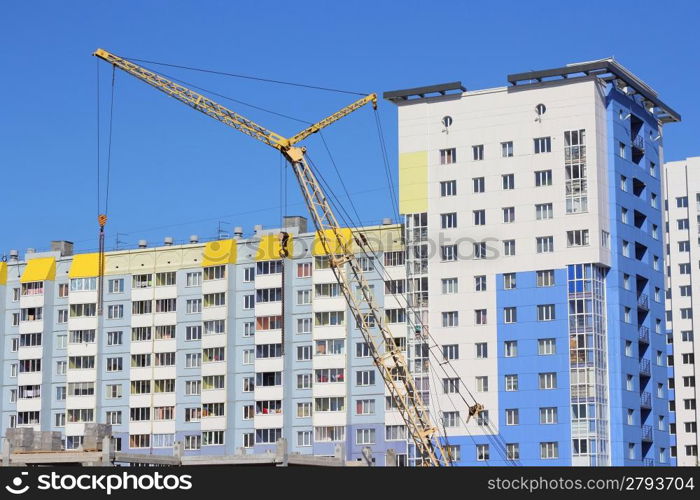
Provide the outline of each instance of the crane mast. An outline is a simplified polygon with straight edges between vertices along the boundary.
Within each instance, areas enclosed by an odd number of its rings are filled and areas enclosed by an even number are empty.
[[[318,237],[331,268],[352,314],[370,351],[374,364],[382,378],[416,448],[416,455],[423,465],[434,466],[451,465],[451,458],[444,447],[439,429],[433,422],[409,369],[407,360],[386,323],[385,319],[353,250],[353,242],[362,247],[361,238],[348,238],[339,223],[323,190],[306,159],[306,149],[295,144],[370,102],[376,110],[377,94],[370,94],[289,138],[273,132],[204,96],[151,71],[99,48],[94,55],[191,107],[223,123],[280,151],[292,168],[317,231]],[[366,316],[372,316],[375,331]]]

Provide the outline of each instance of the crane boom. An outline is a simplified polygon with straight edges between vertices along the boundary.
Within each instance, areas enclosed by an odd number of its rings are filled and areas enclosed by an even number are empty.
[[[373,94],[364,97],[293,136],[289,140],[230,110],[208,98],[153,72],[103,50],[99,49],[93,54],[197,110],[280,151],[291,165],[325,253],[328,257],[330,266],[361,333],[370,350],[375,365],[382,378],[416,448],[416,454],[422,464],[434,466],[451,465],[451,458],[443,446],[439,429],[433,422],[410,371],[407,360],[387,325],[384,317],[352,248],[353,243],[363,247],[361,238],[348,239],[341,227],[321,186],[306,160],[305,148],[296,146],[298,142],[354,111],[371,102],[376,109],[377,95]],[[374,331],[367,318],[368,314],[373,319]]]

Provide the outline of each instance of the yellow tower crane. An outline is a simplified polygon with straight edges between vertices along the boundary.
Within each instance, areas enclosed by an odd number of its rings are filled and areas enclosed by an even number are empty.
[[[406,426],[409,435],[416,448],[416,455],[423,465],[434,466],[451,465],[451,459],[443,445],[441,432],[431,419],[428,409],[421,397],[404,355],[388,327],[360,265],[352,250],[353,237],[348,238],[348,232],[342,230],[325,194],[306,160],[306,148],[296,145],[302,140],[369,103],[376,109],[378,96],[373,92],[289,138],[273,132],[196,92],[142,67],[99,48],[94,55],[196,110],[264,143],[278,150],[290,164],[298,182],[324,251],[329,258],[331,268],[353,315],[369,348],[374,362]],[[376,333],[371,330],[366,314],[360,310],[363,305],[376,324]],[[479,403],[470,408],[470,415],[484,409]],[[359,296],[353,293],[353,289],[359,290]]]

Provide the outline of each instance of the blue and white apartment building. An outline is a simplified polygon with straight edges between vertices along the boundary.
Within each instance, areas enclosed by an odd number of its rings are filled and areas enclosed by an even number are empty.
[[[507,87],[470,91],[455,83],[385,93],[398,107],[400,209],[404,222],[356,229],[365,235],[377,257],[361,259],[393,334],[405,348],[419,388],[445,433],[455,462],[461,465],[672,465],[669,369],[665,314],[662,125],[681,118],[648,86],[616,62],[608,59],[509,76]],[[386,391],[320,247],[303,218],[287,218],[290,258],[280,259],[279,228],[225,240],[147,247],[107,252],[103,315],[97,313],[97,254],[73,254],[70,244],[57,242],[51,252],[12,253],[0,266],[0,357],[2,361],[0,426],[62,431],[67,449],[79,449],[87,422],[111,423],[116,447],[136,452],[170,454],[175,442],[182,442],[185,454],[232,454],[241,448],[260,453],[285,437],[292,452],[331,456],[340,443],[351,461],[369,445],[378,465],[384,465],[387,450],[394,449],[400,463],[414,463],[404,426]],[[470,420],[464,400],[469,394],[486,409]],[[451,377],[443,366],[445,358],[456,371]],[[428,358],[435,349],[442,359]]]
[[[663,124],[681,119],[651,88],[611,58],[509,76],[507,87],[467,91],[460,82],[388,92],[383,96],[398,106],[400,212],[405,215],[408,289],[423,287],[422,316],[447,359],[456,367],[465,385],[456,385],[432,364],[424,377],[434,414],[442,414],[450,445],[455,446],[459,464],[588,465],[664,465],[672,464],[664,293],[664,225],[661,177]],[[473,392],[488,412],[466,423],[464,409],[453,403],[456,390]],[[498,429],[499,439],[494,439],[490,427]]]

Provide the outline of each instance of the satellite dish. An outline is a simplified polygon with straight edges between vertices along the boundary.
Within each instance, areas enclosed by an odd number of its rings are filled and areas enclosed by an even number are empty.
[[[546,107],[544,104],[540,103],[541,104],[536,105],[535,110],[537,115],[539,116],[543,115],[546,111]]]

